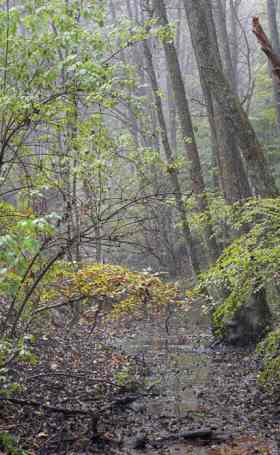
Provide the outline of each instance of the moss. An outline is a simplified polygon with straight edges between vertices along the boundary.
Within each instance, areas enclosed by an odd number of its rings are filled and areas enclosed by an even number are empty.
[[[246,303],[246,302],[253,290],[251,286],[247,285],[242,289],[242,293],[238,291],[232,291],[222,304],[218,305],[215,307],[211,317],[212,325],[213,332],[215,336],[219,338],[224,338],[226,325],[234,316],[234,315],[241,306]]]
[[[277,329],[269,333],[265,340],[259,344],[257,350],[263,359],[263,363],[262,370],[258,377],[259,383],[266,385],[275,386],[279,387],[280,381],[280,328]]]
[[[27,455],[29,454],[25,451],[17,447],[16,441],[14,437],[9,433],[5,432],[0,432],[0,449],[6,451],[4,452],[8,455]]]

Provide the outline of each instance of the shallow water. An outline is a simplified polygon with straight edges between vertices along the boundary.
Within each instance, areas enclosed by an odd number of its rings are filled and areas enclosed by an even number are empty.
[[[141,354],[149,370],[149,383],[156,382],[156,390],[160,393],[154,398],[149,399],[146,403],[145,414],[154,419],[174,419],[182,421],[189,415],[204,415],[205,411],[199,403],[199,395],[207,380],[209,369],[206,349],[200,345],[195,347],[190,344],[190,338],[198,329],[198,311],[195,307],[183,318],[175,314],[169,324],[168,334],[165,325],[157,321],[146,321],[141,331],[135,334],[132,338],[122,341],[122,349],[130,354]],[[148,454],[162,453],[172,455],[190,454],[195,455],[204,455],[208,454],[207,448],[191,446],[190,442],[173,443],[162,452],[153,450],[144,452]],[[205,338],[209,337],[207,319],[199,322],[200,330],[205,329]]]
[[[218,404],[214,402],[214,410],[205,397],[211,383],[210,372],[213,376],[213,350],[208,347],[212,340],[207,318],[202,315],[199,307],[193,307],[185,314],[180,310],[173,313],[166,330],[166,321],[159,319],[149,319],[140,324],[136,325],[134,333],[119,340],[119,347],[128,354],[135,355],[143,360],[143,364],[146,368],[148,385],[155,383],[156,396],[144,399],[144,409],[139,429],[140,434],[148,435],[148,440],[156,443],[167,436],[174,435],[180,433],[209,427],[208,422],[212,422],[214,431],[223,432],[223,415],[220,419]],[[250,432],[231,441],[229,436],[227,442],[219,444],[211,443],[204,445],[202,441],[179,440],[165,443],[159,448],[140,450],[129,449],[124,455],[135,455],[141,453],[148,455],[214,455],[237,454],[248,455],[254,453],[262,453],[266,455],[278,455],[277,443],[270,440],[255,438]],[[228,351],[236,354],[234,349],[225,349],[221,348],[214,353],[223,359],[224,354]],[[218,368],[217,374],[221,381],[227,380]],[[240,415],[236,413],[236,419],[245,418],[241,411]],[[223,381],[220,386],[223,391]]]

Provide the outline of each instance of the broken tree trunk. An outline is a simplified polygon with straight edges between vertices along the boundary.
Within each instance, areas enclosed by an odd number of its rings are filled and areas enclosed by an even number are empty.
[[[273,48],[271,43],[269,39],[263,29],[259,21],[259,18],[255,16],[252,21],[252,26],[253,26],[252,30],[261,46],[262,51],[265,53],[271,64],[273,74],[277,81],[280,87],[280,55],[277,54]]]

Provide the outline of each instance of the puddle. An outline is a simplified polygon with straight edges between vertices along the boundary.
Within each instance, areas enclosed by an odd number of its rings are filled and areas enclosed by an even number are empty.
[[[156,414],[160,415],[164,414],[173,417],[182,418],[190,412],[202,412],[198,397],[200,390],[206,382],[208,375],[207,359],[206,355],[190,353],[174,352],[167,352],[166,357],[157,368],[154,372],[154,379],[159,381],[158,389],[161,394],[157,401],[151,399],[150,408],[150,412]]]
[[[202,408],[199,398],[200,393],[208,380],[208,357],[201,347],[194,349],[190,343],[192,334],[197,330],[197,324],[198,316],[196,308],[188,313],[187,322],[185,318],[175,316],[170,323],[168,333],[164,325],[158,321],[146,321],[143,328],[140,332],[136,332],[132,338],[121,341],[121,348],[130,355],[141,354],[149,370],[149,379],[151,383],[155,382],[158,395],[154,398],[149,398],[146,402],[146,415],[153,421],[170,420],[174,419],[182,422],[186,421],[186,430],[188,429],[187,416],[205,416],[206,410]],[[146,455],[151,454],[184,455],[188,454],[197,455],[208,455],[207,449],[203,447],[196,447],[185,441],[178,443],[174,443],[162,450],[145,451]]]
[[[167,435],[178,433],[179,429],[185,431],[190,431],[203,428],[210,419],[212,409],[207,409],[203,403],[203,395],[208,384],[211,358],[211,349],[207,349],[207,342],[209,338],[208,323],[205,318],[201,323],[198,308],[192,308],[185,319],[179,312],[170,320],[168,334],[164,323],[159,320],[147,320],[140,329],[131,336],[120,340],[120,346],[127,354],[140,355],[147,368],[149,383],[155,383],[157,395],[144,400],[145,404],[145,411],[141,431],[150,435],[156,440]],[[137,450],[129,451],[127,455],[135,455],[141,453],[148,455],[250,455],[258,453],[265,455],[275,455],[280,452],[272,444],[246,436],[242,439],[219,444],[211,443],[206,447],[202,441],[196,440],[192,443],[188,440],[169,443],[164,444],[160,449],[145,449],[145,452]]]

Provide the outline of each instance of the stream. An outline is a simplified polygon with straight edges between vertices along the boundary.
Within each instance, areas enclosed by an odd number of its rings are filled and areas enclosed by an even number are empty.
[[[222,345],[214,346],[208,320],[198,304],[187,308],[178,305],[169,309],[168,314],[147,313],[145,317],[139,313],[128,319],[111,321],[92,336],[92,326],[84,323],[71,334],[61,332],[60,328],[49,338],[39,340],[36,346],[39,362],[34,366],[27,363],[15,364],[11,371],[10,379],[12,384],[16,379],[23,386],[17,400],[1,407],[0,418],[1,428],[13,428],[21,446],[33,449],[29,454],[129,455],[280,455],[280,390],[274,389],[272,394],[256,382],[262,361],[253,350],[228,348]]]
[[[148,384],[155,384],[156,394],[132,405],[135,420],[133,440],[147,436],[148,441],[156,442],[163,439],[170,434],[175,435],[179,433],[207,428],[222,434],[226,442],[213,440],[205,441],[198,439],[193,441],[185,440],[180,440],[155,448],[149,444],[144,448],[135,448],[135,444],[131,445],[129,450],[123,453],[132,455],[142,453],[149,455],[159,454],[170,455],[184,455],[188,454],[197,455],[249,455],[254,454],[275,455],[279,453],[276,442],[271,439],[267,440],[263,437],[255,439],[259,422],[256,418],[257,427],[252,429],[247,436],[247,430],[251,424],[246,415],[246,405],[243,410],[238,402],[236,408],[231,406],[230,397],[224,397],[221,393],[221,398],[214,393],[213,410],[208,395],[209,383],[217,381],[218,387],[223,387],[222,380],[228,379],[218,377],[224,370],[223,366],[225,349],[221,347],[221,352],[214,352],[210,347],[212,338],[207,317],[202,315],[200,307],[194,307],[185,313],[179,310],[173,312],[166,328],[166,321],[148,319],[136,326],[133,333],[119,340],[119,345],[126,354],[137,356],[142,359],[147,375],[146,380]],[[233,351],[226,355],[225,363],[233,356],[235,362],[240,363],[240,369],[245,358],[245,364],[249,362],[248,352],[244,351],[239,352]],[[242,433],[242,427],[246,431],[246,435],[236,439],[236,443],[232,443],[231,429],[236,419],[237,434]],[[213,378],[213,360],[213,354],[217,362],[217,376]],[[244,384],[248,382],[251,388],[250,376],[251,370],[248,365],[248,379],[246,375]],[[229,373],[231,382],[235,369],[233,364],[233,373]],[[229,413],[223,404],[223,400],[228,405]],[[231,363],[226,363],[226,369],[231,368]],[[246,389],[244,393],[241,383],[241,390],[246,398]]]
[[[200,340],[198,346],[193,347],[193,338],[198,327],[204,331],[205,345],[209,341],[210,335],[207,317],[201,318],[201,313],[199,309],[195,308],[186,314],[174,313],[168,322],[168,329],[164,321],[156,320],[146,320],[141,328],[129,338],[122,341],[121,347],[127,354],[141,356],[148,370],[148,381],[155,384],[158,394],[154,399],[145,400],[145,416],[143,423],[142,432],[151,430],[145,420],[161,422],[161,427],[165,427],[172,432],[172,425],[176,422],[182,422],[190,416],[203,416],[204,412],[199,400],[200,390],[204,388],[209,374],[208,364],[209,358],[207,354],[207,348],[202,345]],[[198,455],[208,455],[208,449],[201,447],[196,447],[191,443],[178,443],[173,444],[164,451],[145,450],[145,454],[166,453],[173,455],[189,454]],[[166,433],[160,429],[154,427],[155,432],[159,431],[161,435]],[[133,450],[129,453],[139,453],[139,450]]]

